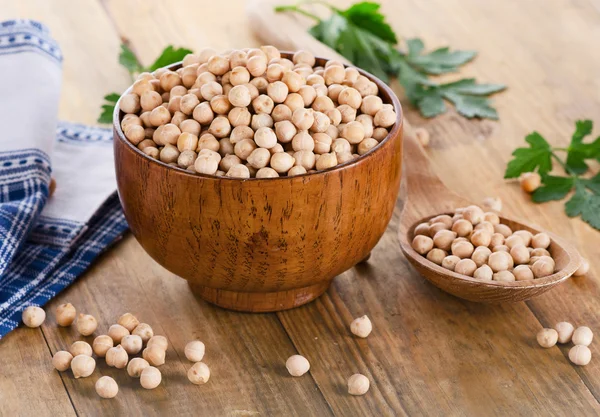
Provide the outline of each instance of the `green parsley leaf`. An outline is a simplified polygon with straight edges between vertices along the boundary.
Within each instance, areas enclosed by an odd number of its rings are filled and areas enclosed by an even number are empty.
[[[408,62],[422,72],[429,74],[440,74],[457,71],[460,66],[474,59],[476,55],[476,51],[452,51],[447,47],[437,49],[427,54],[419,55],[423,48],[415,50],[413,45],[412,51],[409,45],[409,52],[406,57]]]
[[[104,95],[104,100],[105,100],[110,103],[115,103],[119,100],[120,96],[120,94],[116,93],[111,93],[105,96]]]
[[[97,120],[98,123],[107,124],[111,124],[113,120],[113,113],[115,108],[115,104],[104,104],[106,105],[102,105],[102,111],[98,119]]]
[[[540,203],[555,200],[561,200],[570,192],[573,187],[575,180],[573,177],[563,177],[546,175],[542,177],[543,185],[532,194],[532,200],[537,203]]]
[[[351,7],[344,11],[339,12],[342,16],[349,20],[352,24],[370,33],[376,37],[392,44],[393,45],[397,43],[397,39],[395,34],[387,22],[385,22],[385,16],[379,12],[380,6],[379,4],[372,2],[362,2],[351,5]]]
[[[586,222],[596,229],[600,230],[600,195],[594,193],[588,192],[583,184],[577,182],[576,187],[576,192],[565,205],[566,214],[570,217],[581,216],[582,220]]]
[[[142,66],[133,52],[124,42],[121,46],[121,52],[119,56],[119,63],[126,68],[129,72],[131,74],[143,71],[143,67]]]
[[[537,169],[540,174],[547,174],[552,168],[552,149],[548,142],[537,132],[533,132],[525,138],[526,142],[531,146],[527,148],[518,148],[511,154],[515,157],[508,163],[504,178],[518,178],[522,173],[535,171]]]
[[[158,69],[177,62],[182,61],[185,56],[192,53],[192,51],[188,49],[184,48],[176,48],[170,45],[165,48],[161,54],[150,67],[145,70],[152,71]]]
[[[588,166],[584,159],[593,159],[600,158],[600,137],[591,143],[583,143],[584,138],[592,132],[593,125],[591,120],[576,121],[576,129],[572,137],[568,150],[566,164],[570,171],[577,174],[585,173],[588,169]]]
[[[600,172],[593,177],[589,179],[580,179],[580,180],[588,189],[597,194],[600,195]]]

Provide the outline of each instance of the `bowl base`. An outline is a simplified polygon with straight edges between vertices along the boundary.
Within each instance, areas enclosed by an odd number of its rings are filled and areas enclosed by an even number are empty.
[[[243,312],[275,312],[294,308],[309,303],[321,295],[329,288],[331,281],[325,282],[306,287],[277,292],[262,293],[256,292],[240,292],[211,288],[195,284],[189,283],[191,290],[205,301],[223,308]]]

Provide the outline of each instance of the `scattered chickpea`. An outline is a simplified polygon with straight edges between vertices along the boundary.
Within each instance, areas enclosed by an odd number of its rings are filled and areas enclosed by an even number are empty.
[[[572,338],[574,331],[574,327],[571,323],[567,322],[558,322],[554,327],[558,334],[558,343],[564,344],[570,342]]]
[[[413,249],[419,254],[424,255],[428,253],[433,247],[435,241],[430,238],[430,237],[422,235],[418,235],[413,238],[412,245]]]
[[[105,357],[108,350],[114,346],[114,341],[110,336],[106,335],[100,335],[95,338],[92,345],[94,353],[99,357]]]
[[[550,275],[554,272],[554,264],[551,263],[544,259],[538,259],[532,266],[532,272],[536,278],[541,278]]]
[[[576,345],[570,349],[569,354],[569,358],[572,363],[576,365],[584,366],[588,364],[591,360],[591,353],[590,349],[586,346]]]
[[[98,324],[96,319],[92,315],[80,313],[77,320],[76,325],[77,329],[80,334],[84,336],[88,336],[92,334],[97,328]]]
[[[575,271],[574,276],[582,276],[586,275],[589,270],[590,266],[588,261],[586,259],[582,258],[581,259],[581,263],[577,270]]]
[[[197,385],[205,384],[209,380],[210,376],[210,369],[205,363],[201,362],[196,362],[188,371],[187,375],[190,382]]]
[[[128,331],[125,327],[118,324],[114,324],[109,327],[108,334],[113,340],[115,344],[117,344],[121,343],[122,338],[130,334],[129,329]]]
[[[133,355],[139,353],[142,349],[143,343],[141,337],[137,335],[130,335],[128,334],[123,337],[120,342],[122,346],[129,355]]]
[[[197,340],[189,342],[185,345],[184,353],[187,359],[192,362],[199,362],[203,359],[205,352],[205,346],[203,342]]]
[[[293,355],[287,359],[286,363],[286,367],[290,375],[297,377],[301,376],[308,372],[310,368],[310,364],[306,358],[300,355]]]
[[[93,352],[91,347],[87,342],[83,341],[76,341],[70,346],[69,351],[72,355],[74,357],[80,355],[86,355],[91,357]]]
[[[541,347],[548,348],[555,346],[558,340],[558,332],[554,329],[544,328],[538,332],[536,338],[538,343]]]
[[[45,311],[41,308],[36,306],[30,306],[23,310],[22,317],[22,321],[27,327],[34,328],[40,327],[43,323],[45,321],[46,315]]]
[[[156,368],[152,366],[148,366],[141,371],[140,378],[140,383],[143,388],[148,389],[152,389],[156,388],[160,384],[162,377],[160,371]]]
[[[593,338],[593,334],[590,328],[586,326],[581,326],[574,330],[572,337],[573,344],[578,345],[589,346],[591,343]]]
[[[70,326],[74,321],[76,317],[76,310],[74,306],[70,303],[66,303],[58,306],[56,310],[56,320],[59,326],[64,326],[62,327]]]
[[[63,372],[69,369],[71,365],[71,362],[74,356],[70,352],[64,351],[57,351],[53,356],[52,360],[52,364],[57,371]]]
[[[165,363],[166,356],[166,352],[159,346],[155,346],[148,347],[142,351],[142,356],[150,365],[155,366],[159,366]]]
[[[135,328],[131,333],[131,334],[140,336],[142,339],[143,343],[146,343],[154,334],[152,328],[148,324],[144,323],[139,323]]]
[[[443,260],[448,256],[447,252],[443,250],[438,248],[434,248],[429,251],[426,256],[428,260],[438,265],[442,265]]]
[[[91,356],[83,355],[79,355],[74,357],[71,361],[71,369],[75,378],[84,378],[90,376],[94,372],[96,364],[95,360]]]
[[[533,193],[536,189],[540,187],[541,183],[541,177],[538,173],[532,172],[523,173],[519,179],[521,187],[525,192],[529,193]]]
[[[442,267],[449,270],[454,271],[457,263],[461,260],[459,257],[452,255],[445,257],[442,262]]]
[[[348,393],[352,395],[363,395],[367,393],[370,387],[370,383],[367,377],[361,374],[353,374],[348,380]]]
[[[146,360],[142,358],[137,357],[132,359],[127,366],[127,372],[129,376],[136,378],[140,378],[142,371],[146,368],[150,366],[150,365]]]
[[[362,338],[366,338],[370,334],[372,330],[372,324],[370,320],[366,314],[364,316],[354,319],[350,325],[350,329],[353,334]]]
[[[120,344],[108,350],[105,356],[106,362],[107,365],[119,369],[125,368],[128,362],[128,355],[124,348]]]
[[[156,335],[149,339],[147,343],[147,347],[158,346],[165,351],[167,350],[168,346],[168,341],[166,337],[164,336]]]

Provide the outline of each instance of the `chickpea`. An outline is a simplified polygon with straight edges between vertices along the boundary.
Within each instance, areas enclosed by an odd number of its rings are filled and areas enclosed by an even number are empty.
[[[363,114],[366,114],[374,117],[378,111],[382,109],[383,104],[382,100],[379,96],[375,95],[368,95],[370,96],[365,96],[362,100],[360,109]],[[352,89],[357,92],[359,90]]]
[[[148,366],[141,371],[140,378],[140,383],[143,388],[148,389],[152,389],[156,388],[160,384],[162,377],[160,372],[157,368],[152,366]]]
[[[286,367],[290,375],[297,377],[304,375],[310,369],[310,365],[307,359],[300,355],[293,355],[287,359],[286,363]]]
[[[469,242],[462,241],[454,244],[452,244],[451,249],[453,255],[457,256],[462,259],[465,258],[470,258],[473,253],[474,249],[473,245]]]
[[[309,170],[314,168],[316,161],[315,155],[312,151],[302,150],[294,153],[293,158],[294,156],[295,162],[295,166],[302,166],[305,170]]]
[[[169,123],[158,127],[155,131],[153,135],[153,139],[155,143],[159,146],[169,144],[176,145],[179,137],[181,135],[181,131],[179,127],[171,123]]]
[[[488,264],[494,272],[498,272],[508,270],[510,266],[510,259],[509,261],[510,256],[507,252],[499,251],[498,252],[494,252],[489,255],[488,260]]]
[[[209,72],[215,75],[222,75],[226,73],[230,68],[229,59],[226,57],[218,55],[213,55],[208,59],[207,64],[208,64],[207,68]]]
[[[284,152],[279,152],[281,153],[276,153],[271,156],[270,164],[272,168],[280,174],[287,173],[291,169],[295,162],[295,159],[290,155]]]
[[[235,165],[230,168],[226,175],[227,177],[244,178],[250,178],[250,173],[249,169],[245,165],[239,164]]]
[[[332,141],[331,137],[324,133],[313,133],[314,147],[314,153],[319,154],[329,153],[331,150]],[[281,142],[281,137],[280,140]]]
[[[430,251],[433,249],[435,241],[429,237],[422,235],[418,235],[413,238],[412,245],[413,249],[418,253],[422,255],[426,255]]]
[[[325,114],[328,116],[330,120],[330,124],[331,124],[338,127],[341,122],[342,118],[341,112],[336,108],[332,108],[332,109],[326,111]]]
[[[277,63],[272,63],[274,64],[269,64],[266,71],[266,76],[267,80],[271,83],[278,81],[282,81],[281,80],[285,71],[285,70],[283,66]],[[287,85],[286,88],[287,90]]]
[[[111,348],[107,351],[105,356],[106,360],[106,364],[111,367],[116,367],[117,369],[121,369],[125,368],[128,362],[128,355],[124,348],[120,345]]]
[[[86,355],[91,357],[93,352],[92,348],[87,342],[83,341],[76,341],[70,346],[69,351],[73,357],[77,356],[78,355]]]
[[[362,125],[364,129],[365,134],[365,138],[372,138],[374,128],[373,127],[373,120],[371,116],[365,114],[361,114],[356,117],[356,122],[360,122]]]
[[[212,157],[207,155],[201,155],[197,157],[194,163],[194,168],[197,173],[209,175],[214,175],[218,169],[219,165],[219,161]]]
[[[496,213],[490,212],[485,212],[484,215],[484,221],[491,223],[492,225],[496,225],[500,223],[500,221],[499,217]]]
[[[141,109],[140,102],[140,98],[137,94],[133,93],[129,93],[122,96],[119,103],[119,106],[122,111],[126,113],[136,113]]]
[[[77,329],[80,334],[84,336],[88,336],[92,334],[96,329],[98,325],[97,321],[92,315],[79,313],[78,319],[76,323]]]
[[[193,111],[192,116],[199,124],[206,125],[212,122],[214,118],[214,114],[212,109],[210,103],[204,102],[196,106]]]
[[[210,371],[207,365],[202,362],[197,362],[189,369],[187,374],[189,381],[197,385],[204,384],[209,381],[210,375]]]
[[[461,259],[456,256],[452,255],[445,257],[442,262],[442,267],[443,267],[449,270],[454,271],[457,263],[461,260]]]
[[[496,233],[492,234],[489,246],[492,247],[494,247],[504,245],[504,240],[505,242],[504,236],[500,233]]]
[[[213,134],[209,133],[204,133],[198,141],[195,151],[198,152],[202,151],[203,149],[207,149],[217,153],[220,149],[220,142]],[[230,140],[225,138],[224,140]]]
[[[320,97],[316,97],[311,106],[313,110],[325,113],[327,114],[327,111],[332,110],[336,107],[335,106],[331,98],[327,96],[318,96]],[[288,98],[289,100],[289,95]]]
[[[491,268],[487,265],[480,265],[475,271],[473,275],[474,278],[485,281],[491,281],[493,278],[493,272]]]
[[[198,145],[198,137],[190,133],[185,132],[180,134],[177,140],[177,147],[180,152],[187,151],[195,151]]]
[[[533,263],[532,268],[531,268],[535,278],[541,278],[550,275],[554,273],[554,264],[544,259],[539,259]]]
[[[344,126],[341,130],[340,135],[344,138],[348,140],[351,144],[358,144],[363,141],[364,137],[365,137],[364,133],[364,129],[363,125],[359,122],[355,121],[351,121]]]
[[[505,239],[511,236],[512,234],[512,230],[507,225],[503,224],[496,224],[495,226],[494,224],[494,229],[495,233],[498,233],[502,234]]]
[[[227,117],[223,116],[217,116],[211,123],[208,132],[216,138],[225,138],[230,134],[231,130],[231,126],[229,121]],[[195,146],[189,149],[196,149],[197,140]]]
[[[302,85],[299,89],[297,93],[302,97],[303,101],[305,107],[309,107],[313,103],[317,96],[317,93],[314,87],[306,85]]]
[[[325,68],[323,75],[324,80],[326,85],[336,84],[340,84],[344,81],[345,77],[345,70],[343,66],[339,66],[335,65],[336,66],[330,66]]]
[[[490,238],[491,240],[491,236],[494,232],[494,227],[492,223],[485,221],[481,221],[476,227],[475,225],[475,230],[483,230],[488,232],[490,236]]]
[[[505,239],[505,245],[509,247],[509,249],[516,245],[523,245],[524,247],[524,242],[522,238],[519,236],[512,234],[514,235],[512,235]]]
[[[546,233],[539,233],[535,235],[534,235],[531,241],[531,245],[535,248],[539,248],[546,249],[549,247],[551,241],[549,237]]]
[[[280,142],[284,143],[288,143],[292,141],[293,137],[297,134],[297,130],[293,123],[287,120],[282,121],[275,123],[275,129],[276,137]]]
[[[571,323],[567,322],[559,322],[553,327],[558,333],[558,343],[564,344],[570,342],[572,338],[574,331],[574,327]]]
[[[588,261],[586,259],[582,258],[581,259],[581,264],[573,275],[576,276],[581,276],[586,275],[589,270],[590,266]]]
[[[448,230],[440,230],[435,233],[433,238],[433,242],[436,247],[445,250],[451,250],[451,245],[453,241],[456,237],[456,233]]]
[[[331,146],[331,150],[334,152],[338,154],[345,153],[350,153],[351,151],[351,144],[345,139],[337,139],[332,142]]]
[[[593,339],[593,334],[590,328],[586,326],[583,326],[576,328],[572,336],[572,341],[574,345],[589,346]]]
[[[168,70],[167,69],[159,78],[161,88],[165,91],[170,91],[174,87],[182,84],[181,77],[175,72]]]
[[[443,260],[447,257],[448,253],[446,251],[436,248],[430,250],[427,254],[426,258],[430,261],[438,265],[442,265]]]
[[[274,178],[279,177],[279,174],[273,169],[269,167],[265,167],[258,170],[256,174],[256,178]]]
[[[350,329],[353,334],[359,337],[364,338],[368,337],[372,330],[372,324],[370,320],[366,314],[364,316],[354,319],[350,325]]]
[[[99,357],[105,357],[108,350],[114,346],[114,341],[110,336],[106,335],[100,335],[94,339],[92,347],[95,354]]]
[[[163,101],[161,96],[157,91],[148,90],[143,93],[140,98],[140,105],[142,110],[147,111],[151,111],[161,105]]]
[[[263,113],[258,113],[260,114],[255,114],[252,116],[251,127],[252,129],[257,130],[261,127],[267,127],[272,128],[274,124],[273,120],[270,115]]]
[[[429,220],[431,224],[440,222],[444,224],[446,229],[451,229],[453,222],[452,218],[448,215],[444,214],[443,215],[439,215],[434,217]]]
[[[121,340],[121,345],[129,355],[134,355],[140,352],[142,348],[143,343],[141,337],[137,335],[125,335]]]
[[[340,112],[341,116],[341,121],[344,123],[349,123],[353,121],[355,121],[356,115],[356,109],[344,104],[337,107],[337,108]],[[340,131],[342,129],[340,126]]]
[[[245,85],[236,85],[229,91],[228,95],[228,99],[231,104],[236,107],[245,107],[249,105],[252,101],[250,92]]]
[[[250,165],[255,168],[258,169],[266,167],[269,163],[271,155],[268,149],[262,148],[258,148],[253,150],[251,154],[248,156],[247,160]]]
[[[75,378],[77,379],[81,377],[85,378],[91,375],[94,370],[96,365],[95,361],[92,357],[85,355],[78,355],[71,360],[71,369]]]
[[[482,209],[477,206],[469,206],[464,210],[463,215],[464,219],[470,222],[475,226],[484,220],[484,213]]]
[[[530,255],[528,251],[526,246],[521,244],[517,244],[510,248],[510,252],[509,252],[513,259],[516,264],[527,264],[530,259]]]
[[[530,267],[526,265],[519,265],[515,267],[513,271],[512,271],[514,276],[517,281],[531,280],[535,278],[532,271]]]
[[[514,282],[516,279],[512,272],[511,272],[507,270],[502,270],[504,271],[500,271],[493,274],[493,279],[494,281],[505,282]]]
[[[53,356],[52,360],[52,364],[59,372],[63,372],[69,369],[73,358],[72,354],[66,351],[57,351]]]
[[[522,174],[519,179],[522,190],[528,193],[532,193],[541,186],[541,177],[538,173],[532,172],[528,172]]]
[[[325,133],[333,140],[339,138],[339,132],[337,127],[332,125],[330,125]]]
[[[232,106],[228,99],[226,95],[217,95],[210,100],[210,106],[214,113],[221,115],[226,115],[231,110]]]
[[[287,176],[293,176],[305,174],[307,173],[307,169],[300,165],[296,165],[291,168],[290,169],[287,173]]]
[[[241,164],[241,160],[238,156],[234,155],[226,155],[219,163],[219,168],[225,172],[227,172],[235,165]]]
[[[415,236],[416,235],[420,235],[431,236],[430,229],[430,227],[428,223],[422,223],[418,225],[417,225],[414,231]]]
[[[292,114],[292,110],[287,105],[283,104],[278,104],[280,105],[275,106],[271,114],[272,117],[275,122],[283,121],[286,120],[291,121]]]
[[[97,380],[95,384],[95,389],[98,395],[103,398],[107,399],[114,398],[118,393],[118,386],[115,380],[108,376],[103,376]]]
[[[477,266],[473,260],[466,258],[465,259],[461,259],[455,266],[454,272],[460,274],[469,276],[473,276],[474,273],[477,268]]]
[[[373,130],[373,134],[372,137],[380,142],[386,138],[389,132],[384,128],[378,127]]]
[[[374,117],[374,122],[376,126],[380,126],[386,128],[391,127],[396,121],[397,117],[395,111],[392,109],[383,108],[377,112]]]
[[[74,321],[76,317],[76,310],[74,306],[70,303],[66,303],[58,306],[56,310],[56,320],[58,325],[63,327],[70,326]]]
[[[146,360],[142,358],[136,357],[129,362],[127,366],[127,372],[129,376],[136,378],[140,378],[142,371],[146,368],[150,366],[150,365]]]
[[[538,248],[534,248],[536,249],[532,249],[531,254],[532,258],[534,256],[550,256],[550,254],[546,249]]]
[[[140,336],[142,339],[143,343],[145,343],[154,335],[153,330],[148,324],[144,323],[140,323],[131,333],[131,334]]]
[[[548,348],[555,346],[557,342],[558,338],[558,334],[556,330],[552,329],[544,328],[537,333],[536,338],[538,343],[541,347]]]
[[[509,248],[505,245],[498,245],[500,246],[495,246],[492,248],[492,252],[500,252],[500,251],[508,253],[510,252]]]
[[[345,104],[355,109],[360,109],[362,102],[362,98],[359,92],[355,89],[351,87],[347,87],[341,91],[338,96],[338,100],[339,104]]]
[[[150,365],[155,366],[160,366],[164,364],[165,360],[166,352],[159,346],[154,346],[148,347],[142,351],[143,360],[144,358]]]
[[[129,141],[135,145],[139,144],[141,141],[145,139],[145,129],[142,127],[138,125],[130,125],[132,126],[128,126],[124,133],[126,137]]]
[[[183,113],[187,115],[192,115],[193,111],[198,104],[200,103],[198,97],[197,97],[193,94],[186,94],[180,98],[179,110]]]
[[[172,163],[176,162],[178,158],[180,153],[178,149],[172,145],[168,144],[167,144],[160,150],[160,154],[159,157],[162,162],[167,163]]]
[[[169,123],[171,119],[171,115],[168,109],[162,106],[158,106],[151,111],[149,118],[151,124],[156,127]]]
[[[583,366],[587,365],[591,360],[592,355],[590,349],[586,346],[580,345],[576,345],[570,349],[569,354],[569,358],[573,364]]]
[[[473,230],[473,225],[469,221],[462,219],[455,221],[452,227],[452,231],[454,231],[459,237],[469,236]]]
[[[301,131],[297,134],[296,134],[292,140],[292,147],[294,151],[299,151],[303,150],[312,152],[314,149],[314,141],[312,137],[305,131]]]

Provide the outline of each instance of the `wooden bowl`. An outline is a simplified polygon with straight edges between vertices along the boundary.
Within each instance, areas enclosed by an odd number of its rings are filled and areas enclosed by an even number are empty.
[[[116,173],[119,197],[131,231],[148,254],[166,269],[187,280],[192,290],[207,301],[228,309],[253,312],[277,311],[302,305],[311,301],[327,290],[333,278],[366,258],[385,231],[396,203],[401,177],[402,111],[398,100],[389,87],[372,75],[358,71],[376,83],[383,101],[394,106],[399,118],[390,133],[377,147],[357,159],[320,172],[290,177],[258,179],[241,179],[193,174],[146,156],[126,139],[119,124],[122,116],[117,103],[113,123]],[[326,60],[318,57],[316,65],[324,65]],[[283,57],[292,58],[290,53],[282,53]]]

